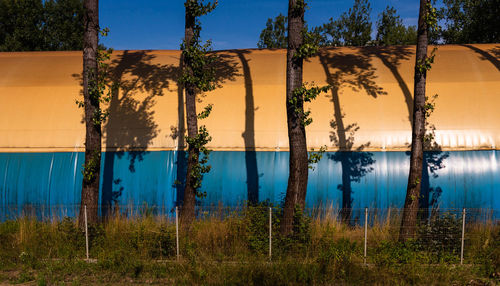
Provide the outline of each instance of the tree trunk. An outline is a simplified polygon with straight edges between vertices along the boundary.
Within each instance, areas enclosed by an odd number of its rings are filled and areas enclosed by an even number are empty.
[[[427,39],[428,26],[425,20],[428,8],[427,7],[429,0],[420,0],[420,7],[418,25],[418,32],[414,84],[414,98],[413,113],[412,138],[410,164],[410,168],[408,180],[407,191],[403,213],[399,241],[405,241],[410,238],[414,237],[416,230],[420,191],[422,179],[423,157],[423,147],[425,132],[425,97],[426,71],[418,68],[423,63],[427,57],[428,37]]]
[[[302,31],[304,27],[304,8],[297,8],[297,0],[290,0],[288,10],[288,38],[287,59],[286,82],[286,96],[287,122],[290,152],[289,165],[289,176],[284,208],[284,216],[281,225],[281,233],[285,235],[290,234],[293,226],[292,224],[296,205],[302,209],[305,207],[305,201],[308,177],[308,159],[305,129],[301,116],[297,113],[296,108],[303,111],[303,98],[298,98],[296,106],[290,102],[293,96],[293,91],[302,86],[302,77],[303,59],[299,57],[294,57],[298,49],[303,44],[303,36]]]
[[[185,114],[184,110],[185,106],[184,91],[184,86],[181,81],[177,79],[177,84],[178,120],[178,127],[177,146],[178,154],[177,152],[176,173],[176,187],[177,195],[176,206],[181,207],[184,200],[184,195],[185,183],[187,168],[187,153],[185,150],[186,145],[185,141],[185,133],[186,129],[185,124]],[[183,61],[183,57],[181,54],[179,61],[179,68],[180,70],[178,76],[179,79],[182,74]]]
[[[196,164],[198,164],[199,150],[188,144],[188,157],[186,178],[184,192],[183,201],[180,216],[181,222],[185,227],[189,227],[194,218],[195,213],[196,193],[196,189],[193,188],[193,179],[191,175],[193,169]],[[184,85],[186,100],[186,118],[188,133],[188,137],[195,138],[198,132],[196,105],[196,90],[193,84],[186,82]],[[192,43],[194,35],[195,17],[189,14],[186,8],[185,23],[185,37],[184,41],[185,45],[185,49],[188,49]],[[190,72],[191,68],[190,60],[186,57],[183,57],[183,72]]]
[[[89,90],[90,87],[97,84],[97,62],[99,21],[98,12],[98,0],[84,0],[84,30],[83,71],[83,89],[84,95],[85,117],[86,134],[85,145],[85,173],[82,184],[81,206],[79,216],[79,225],[84,226],[84,208],[86,205],[87,213],[87,219],[89,224],[95,224],[98,220],[98,208],[101,158],[101,127],[100,120],[94,121],[96,112],[99,108],[99,98],[95,95],[91,97]]]

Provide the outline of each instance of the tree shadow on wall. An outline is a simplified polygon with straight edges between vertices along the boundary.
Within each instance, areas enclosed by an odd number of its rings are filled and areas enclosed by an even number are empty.
[[[491,49],[490,48],[490,52],[494,57],[495,55],[496,60],[498,61],[496,61],[498,64],[500,57],[500,45],[495,47]]]
[[[142,161],[148,152],[147,148],[159,132],[158,126],[154,121],[154,114],[155,96],[163,96],[164,89],[169,88],[169,82],[177,78],[178,67],[170,65],[163,65],[151,62],[157,57],[148,51],[125,51],[114,59],[110,65],[108,83],[111,87],[111,97],[108,109],[109,115],[104,125],[106,150],[104,161],[101,208],[103,216],[118,202],[124,191],[121,178],[116,178],[114,172],[115,160],[126,156],[129,163],[128,169],[130,173],[136,172],[136,161]]]
[[[250,67],[248,63],[249,61],[246,56],[251,52],[244,50],[235,50],[234,52],[237,56],[241,64],[243,72],[245,88],[245,129],[242,135],[244,140],[245,150],[246,180],[247,190],[247,196],[248,202],[252,205],[256,205],[259,201],[259,176],[257,164],[255,144],[255,111],[259,108],[255,106],[253,92],[253,83],[251,75]]]
[[[419,219],[423,222],[427,221],[433,217],[438,213],[440,205],[440,198],[443,191],[440,186],[432,187],[430,183],[430,179],[431,177],[435,179],[439,177],[437,171],[446,167],[444,163],[449,156],[449,152],[443,152],[441,146],[436,143],[434,139],[424,141],[424,153],[422,173],[422,179],[421,190],[419,200]],[[433,125],[429,125],[427,129],[428,134],[433,134],[430,138],[434,138],[435,127]],[[410,156],[410,152],[405,153]]]
[[[370,145],[370,141],[354,149],[354,135],[359,129],[357,123],[346,123],[344,119],[345,115],[342,110],[342,105],[340,99],[340,92],[342,88],[350,88],[355,92],[363,90],[370,96],[374,98],[387,93],[382,88],[375,83],[375,68],[371,65],[369,56],[363,53],[346,54],[335,48],[320,50],[319,57],[327,78],[327,83],[332,86],[331,93],[331,100],[333,104],[334,118],[331,122],[332,131],[330,133],[330,140],[340,150],[333,155],[329,155],[329,159],[340,162],[342,173],[342,183],[337,187],[342,193],[342,199],[341,218],[345,223],[352,224],[351,218],[353,201],[352,196],[352,182],[359,182],[364,176],[372,171],[374,162],[373,153],[362,151]]]
[[[182,205],[184,197],[184,192],[187,173],[187,162],[188,156],[186,140],[187,132],[185,114],[185,105],[184,88],[181,82],[178,80],[182,74],[182,55],[179,61],[179,67],[176,78],[178,103],[178,126],[170,126],[172,139],[177,140],[177,171],[174,185],[177,194],[176,205],[178,206]],[[216,53],[218,56],[217,60],[212,64],[215,69],[215,83],[218,88],[222,88],[222,84],[228,80],[234,81],[238,75],[238,67],[233,55],[220,52],[210,52],[212,53]],[[201,103],[206,96],[206,94],[197,92],[197,102]],[[212,113],[216,112],[217,106],[214,106]],[[197,200],[196,205],[202,204]]]
[[[394,77],[397,82],[399,87],[403,93],[405,102],[408,112],[408,119],[410,123],[413,121],[413,97],[409,87],[404,80],[399,70],[400,66],[402,62],[410,60],[411,56],[414,55],[414,51],[411,47],[407,46],[386,46],[388,47],[363,48],[363,53],[368,56],[372,55],[378,57],[382,62],[390,71]]]
[[[430,178],[438,178],[437,171],[446,167],[444,162],[449,156],[448,152],[443,153],[440,146],[433,140],[431,141],[426,141],[424,145],[423,171],[422,175],[421,194],[419,200],[420,214],[420,218],[424,220],[429,218],[429,213],[435,213],[439,208],[439,199],[443,191],[440,186],[432,187],[430,183]],[[415,53],[413,48],[409,46],[385,46],[387,47],[364,48],[364,54],[375,56],[380,59],[385,66],[389,69],[397,82],[403,94],[408,111],[408,117],[411,130],[413,119],[413,97],[410,88],[403,78],[400,72],[400,66],[403,61],[408,61]],[[435,127],[431,124],[427,124],[428,133],[430,133],[434,136]],[[411,153],[406,152],[407,156]]]
[[[461,46],[463,46],[468,48],[472,50],[481,56],[480,59],[488,61],[492,64],[500,71],[500,60],[499,62],[500,54],[500,46],[497,46],[490,50],[489,51],[481,49],[472,45],[466,44],[465,44]]]

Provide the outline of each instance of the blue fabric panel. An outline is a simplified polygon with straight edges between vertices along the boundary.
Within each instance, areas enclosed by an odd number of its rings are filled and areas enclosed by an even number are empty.
[[[346,206],[354,208],[377,208],[400,207],[404,204],[409,164],[409,157],[406,152],[329,152],[324,154],[323,159],[310,170],[307,198],[308,207],[331,205],[339,207]],[[168,151],[149,152],[109,152],[102,154],[101,203],[105,205],[154,205],[170,210],[182,199],[181,192],[185,175],[186,152]],[[5,210],[29,205],[42,206],[48,209],[60,206],[78,206],[82,177],[81,171],[84,154],[76,152],[61,153],[0,153],[0,206]],[[500,210],[500,177],[497,169],[500,164],[500,151],[455,151],[428,153],[425,157],[421,206],[447,208],[484,208]],[[288,152],[257,152],[222,151],[210,153],[211,172],[204,176],[202,190],[207,192],[207,197],[198,202],[203,205],[222,204],[227,206],[242,205],[247,199],[278,203],[283,200],[286,190],[288,175]],[[67,211],[67,215],[73,215],[74,211]]]
[[[103,175],[101,179],[102,184],[101,195],[101,199],[103,203],[130,205],[144,204],[157,206],[174,207],[176,200],[176,191],[174,182],[176,178],[176,152],[125,152],[121,153],[113,152],[108,152],[103,155],[102,171]]]

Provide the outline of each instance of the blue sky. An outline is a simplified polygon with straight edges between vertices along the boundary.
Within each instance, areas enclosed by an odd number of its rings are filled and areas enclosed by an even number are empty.
[[[178,49],[182,39],[184,30],[184,0],[100,0],[100,26],[110,28],[109,36],[101,41],[106,45],[118,50],[129,49]],[[288,0],[219,0],[219,5],[213,12],[201,18],[202,26],[202,36],[204,40],[211,39],[215,50],[245,48],[256,48],[260,33],[265,26],[267,19],[275,17],[280,13],[287,15]],[[316,26],[326,22],[331,18],[336,18],[343,12],[348,10],[353,4],[354,0],[345,1],[329,0],[308,0],[307,2],[310,8],[306,11],[306,20],[309,26]],[[387,1],[373,0],[370,2],[372,10],[371,15],[374,27],[379,13],[383,11],[387,5],[394,6],[403,20],[405,24],[415,25],[417,21],[419,1],[404,0],[400,1],[391,0]]]

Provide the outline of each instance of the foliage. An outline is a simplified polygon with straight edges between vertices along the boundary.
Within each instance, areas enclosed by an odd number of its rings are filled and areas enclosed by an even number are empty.
[[[425,105],[424,107],[425,111],[425,118],[428,119],[433,112],[435,108],[435,100],[437,99],[438,95],[439,94],[436,94],[431,97],[430,98],[426,96]]]
[[[274,20],[269,18],[266,24],[266,28],[261,32],[259,41],[256,45],[260,48],[287,48],[288,44],[287,27],[288,21],[288,17],[279,14]],[[299,47],[294,55],[295,60],[299,58],[304,59],[314,56],[318,51],[319,47],[323,45],[324,38],[323,37],[317,28],[310,30],[306,28],[302,30],[303,44]],[[296,5],[295,9],[305,9],[308,5],[303,1],[299,1]]]
[[[214,64],[218,59],[216,55],[211,53],[211,42],[209,41],[202,45],[199,40],[198,36],[190,45],[182,44],[181,46],[183,58],[187,64],[179,81],[184,84],[188,84],[194,87],[201,92],[205,92],[213,90],[216,88],[216,80],[215,82],[216,70]],[[200,34],[198,32],[194,34]]]
[[[306,59],[315,55],[316,55],[323,40],[322,36],[315,31],[308,31],[306,27],[302,32],[303,38],[303,43],[299,46],[297,50],[294,54],[294,58],[297,59],[297,58]]]
[[[356,0],[352,8],[342,14],[339,19],[330,18],[329,22],[309,30],[307,29],[303,30],[304,44],[299,50],[295,57],[300,58],[306,58],[314,55],[317,51],[318,47],[325,46],[362,46],[374,44],[379,45],[407,45],[416,44],[417,32],[415,26],[405,26],[401,18],[397,13],[395,8],[389,6],[380,14],[377,23],[377,34],[374,43],[371,39],[370,5],[367,0]],[[269,18],[266,24],[266,28],[261,32],[258,44],[259,48],[287,48],[287,16],[280,15],[273,19]],[[431,5],[431,11],[434,18],[437,17],[436,10]],[[431,38],[437,37],[438,31],[431,33]],[[438,39],[430,41],[435,43]]]
[[[51,0],[47,1],[44,1],[44,28],[42,32],[45,38],[45,45],[47,46],[47,50],[81,50],[83,45],[83,5],[82,0]]]
[[[320,149],[316,152],[315,153],[313,148],[312,150],[313,151],[309,153],[308,164],[309,169],[315,170],[313,164],[317,164],[322,158],[322,157],[326,150],[326,144],[325,146],[321,146]]]
[[[95,128],[100,129],[103,122],[107,119],[109,112],[102,107],[101,104],[109,103],[111,96],[116,90],[118,88],[118,84],[114,83],[110,86],[108,86],[109,70],[109,62],[113,49],[98,45],[96,61],[97,63],[97,70],[86,70],[88,81],[88,86],[89,102],[95,106],[91,121]],[[99,172],[100,160],[100,154],[101,150],[94,150],[89,161],[84,164],[82,172],[84,178],[87,182],[91,182],[97,175],[95,171]],[[76,103],[79,108],[85,109],[86,100],[76,100]],[[104,37],[108,35],[109,29],[105,28],[99,31],[100,35]]]
[[[437,47],[434,47],[430,54],[422,59],[418,60],[415,67],[417,72],[421,74],[423,74],[430,70],[432,67],[433,62],[434,64],[435,54],[437,50]]]
[[[267,258],[268,236],[268,203],[246,209],[243,216],[229,215],[222,220],[218,214],[212,218],[196,220],[190,233],[180,232],[181,260],[175,260],[175,225],[162,215],[155,216],[151,210],[140,211],[144,216],[138,217],[124,210],[119,211],[105,222],[90,229],[90,257],[97,259],[96,263],[85,263],[85,237],[71,218],[41,222],[28,218],[0,222],[0,284],[23,282],[53,285],[71,282],[76,285],[91,284],[172,284],[189,285],[193,284],[268,285],[310,284],[317,285],[345,283],[351,285],[378,284],[387,285],[410,284],[425,285],[439,283],[447,285],[477,284],[492,285],[498,284],[497,274],[499,270],[499,226],[488,224],[470,225],[465,255],[469,266],[448,265],[447,261],[457,263],[458,254],[454,254],[455,260],[436,260],[435,253],[424,247],[418,240],[401,243],[394,242],[397,234],[385,225],[368,227],[368,267],[363,265],[362,228],[343,227],[334,221],[304,221],[296,224],[295,242],[289,243],[292,238],[282,238],[273,231],[273,259],[271,264]],[[448,229],[448,223],[441,222],[431,226],[441,230],[432,232],[438,249],[442,231]],[[273,229],[278,228],[280,213],[279,209],[273,207]],[[297,215],[296,221],[303,220]]]
[[[287,23],[288,19],[280,13],[274,20],[274,22],[272,18],[268,18],[265,29],[263,29],[260,35],[259,41],[257,44],[258,48],[271,48],[269,49],[277,48],[281,48],[283,49],[287,47],[288,40],[287,37]]]
[[[14,51],[37,50],[43,50],[43,37],[41,31],[43,20],[43,3],[41,0],[37,1],[32,1],[28,0],[22,1],[10,1],[2,0],[0,4],[0,51]]]
[[[185,1],[184,5],[186,9],[186,13],[192,16],[193,17],[199,17],[207,14],[214,10],[218,4],[218,1],[205,3],[204,0],[189,0]]]
[[[81,50],[83,46],[83,0],[50,0],[46,1],[38,0],[0,0],[0,51],[35,51],[58,50]]]
[[[111,54],[113,50],[111,48],[107,49],[103,49],[98,47],[97,61],[98,67],[97,76],[89,76],[90,81],[89,82],[89,95],[92,101],[98,101],[103,104],[108,103],[111,99],[111,95],[114,90],[119,87],[116,85],[111,86],[106,92],[107,83],[106,85],[106,79],[109,74],[109,61]],[[95,125],[100,125],[106,120],[109,115],[109,111],[104,111],[99,104],[99,108],[94,111],[93,121]]]
[[[440,259],[444,256],[451,256],[456,257],[460,250],[461,236],[461,219],[451,214],[443,214],[445,215],[438,216],[432,219],[428,225],[422,225],[418,231],[418,238],[416,242],[417,245],[427,251],[436,254],[437,258]]]
[[[424,151],[430,151],[428,150],[438,151],[441,149],[435,140],[435,126],[429,122],[429,118],[435,110],[435,101],[439,94],[435,94],[431,97],[425,96],[424,114],[425,118],[425,128],[426,132],[424,136]],[[445,154],[438,156],[438,154],[428,153],[425,155],[429,165],[430,171],[435,170],[443,168],[442,163],[439,163],[445,158],[449,155]],[[438,159],[434,161],[432,158]]]
[[[268,224],[269,218],[268,209],[264,206],[266,206],[265,202],[253,207],[254,206],[249,207],[247,211],[246,216],[247,223],[245,224],[247,228],[247,235],[246,239],[248,244],[249,249],[258,253],[265,254],[267,250],[269,237],[268,231]]]
[[[291,10],[291,13],[294,15],[298,16],[302,15],[302,12],[306,10],[308,7],[308,6],[305,0],[296,0],[296,1]]]
[[[305,215],[302,209],[297,205],[295,208],[294,216],[292,222],[292,227],[293,231],[290,235],[284,236],[279,232],[280,223],[282,222],[283,211],[282,207],[274,206],[268,201],[264,201],[254,206],[248,206],[245,215],[244,222],[247,245],[251,251],[260,255],[268,255],[269,237],[269,207],[272,211],[272,218],[273,256],[281,257],[298,253],[304,252],[311,243],[311,218]]]
[[[371,40],[371,28],[372,24],[370,18],[371,7],[368,0],[355,0],[352,8],[347,12],[342,13],[338,20],[333,20],[333,17],[318,30],[323,34],[325,39],[323,44],[329,46],[364,46],[369,44]]]
[[[269,238],[269,208],[272,208],[272,221],[271,223],[273,232],[273,236],[277,234],[276,232],[279,228],[280,217],[281,209],[277,207],[273,206],[273,204],[268,201],[263,201],[254,206],[248,206],[245,213],[245,224],[244,222],[247,244],[250,250],[256,253],[263,254],[268,254]]]
[[[107,80],[109,76],[109,62],[113,49],[99,45],[98,47],[96,60],[97,64],[97,71],[91,70],[87,70],[88,82],[88,90],[90,102],[101,103],[109,103],[112,94],[118,87],[117,83],[109,86]],[[104,111],[100,105],[95,110],[92,117],[92,121],[96,127],[100,127],[102,123],[106,120],[109,114],[108,111]],[[85,107],[85,100],[76,100],[76,104],[81,108]],[[99,32],[103,37],[108,35],[109,29],[105,28]]]
[[[83,178],[85,182],[91,182],[97,177],[98,173],[95,171],[99,172],[101,150],[93,150],[91,154],[90,159],[84,164],[82,164],[82,171]]]
[[[416,44],[417,36],[416,26],[409,26],[407,27],[403,25],[403,21],[397,13],[394,7],[387,6],[385,10],[380,14],[377,23],[377,33],[375,41],[377,45],[381,45],[385,46],[390,45],[411,45]]]
[[[438,24],[438,15],[437,10],[430,2],[426,4],[426,12],[424,16],[424,20],[426,23],[429,30],[430,31],[438,32],[440,28]]]
[[[356,242],[352,242],[346,238],[342,238],[337,241],[332,242],[327,245],[324,250],[321,251],[317,259],[317,261],[323,273],[328,272],[329,268],[334,268],[331,270],[336,270],[335,268],[339,268],[347,266],[353,263],[358,247]]]
[[[303,102],[310,102],[315,99],[321,92],[325,93],[332,87],[328,85],[320,87],[314,85],[314,83],[307,87],[307,83],[303,83],[303,85],[293,90],[292,97],[289,102],[294,108],[294,110],[298,117],[302,125],[306,126],[312,123],[312,118],[309,118],[310,112],[309,110],[304,112],[303,107]]]
[[[428,119],[434,111],[436,107],[435,101],[439,95],[435,94],[431,97],[425,96],[424,112],[425,122],[425,129],[426,131],[424,137],[424,149],[429,150],[438,150],[440,149],[439,145],[435,141],[435,135],[436,127],[429,123]],[[434,62],[434,58],[436,55],[437,48],[435,46],[434,48],[429,56],[424,58],[423,61],[417,62],[416,69],[420,74],[425,73],[431,69]],[[439,168],[440,164],[436,166]],[[432,24],[435,26],[438,24]],[[447,156],[448,155],[442,155]]]
[[[210,150],[206,148],[206,144],[212,140],[206,128],[203,124],[199,129],[195,137],[186,137],[186,140],[189,145],[196,150],[202,153],[200,154],[195,154],[195,160],[198,162],[192,168],[191,173],[189,174],[192,179],[192,186],[197,192],[197,197],[203,198],[206,196],[206,192],[202,192],[200,191],[203,175],[204,173],[208,173],[211,169],[211,165],[207,165],[209,158]]]
[[[500,1],[496,0],[444,0],[443,3],[446,6],[439,10],[439,19],[443,20],[444,24],[444,28],[441,34],[444,43],[450,44],[485,43],[496,43],[500,42],[500,29],[497,27],[500,22]]]
[[[210,114],[212,110],[213,106],[213,104],[210,104],[206,106],[203,111],[198,114],[197,117],[199,119],[203,119],[207,118]]]
[[[401,264],[414,264],[425,261],[428,257],[426,253],[418,251],[418,248],[414,241],[411,240],[403,243],[402,242],[382,241],[374,252],[374,261],[376,265],[383,266],[395,266]]]
[[[211,52],[211,41],[202,44],[200,38],[201,24],[197,18],[210,12],[215,9],[218,3],[217,1],[205,3],[203,0],[188,0],[185,2],[186,14],[194,19],[193,38],[186,42],[186,38],[181,45],[182,55],[185,64],[183,68],[183,72],[179,80],[187,89],[195,89],[191,92],[207,92],[213,90],[217,87],[216,78],[216,69],[215,64],[219,59],[217,55]],[[196,192],[196,196],[202,198],[206,196],[206,192],[200,192],[203,174],[209,172],[211,167],[208,163],[210,151],[206,147],[211,138],[204,124],[198,128],[197,134],[193,137],[185,137],[190,149],[195,150],[193,155],[196,162],[191,168],[190,176],[191,185]],[[204,119],[209,116],[213,106],[210,103],[201,113],[197,115],[197,119]]]
[[[296,205],[293,218],[293,229],[291,235],[286,239],[290,240],[287,242],[290,243],[295,247],[303,247],[307,244],[311,243],[311,218],[305,215],[303,209],[298,205]]]
[[[486,229],[481,231],[478,235],[472,237],[473,239],[467,245],[467,250],[466,255],[468,253],[472,254],[470,261],[474,261],[475,263],[479,265],[479,271],[482,276],[488,277],[492,277],[496,278],[496,282],[500,284],[500,229],[489,231],[491,230]]]
[[[402,20],[394,7],[389,6],[380,14],[377,23],[377,32],[375,40],[371,40],[370,3],[366,0],[356,0],[352,8],[345,12],[337,19],[330,18],[329,22],[317,27],[304,31],[305,44],[303,50],[304,58],[315,54],[315,46],[350,46],[383,45],[409,45],[416,44],[417,31],[415,26],[405,26]],[[498,42],[499,34],[494,24],[498,22],[498,9],[499,5],[494,5],[495,1],[481,0],[446,0],[446,7],[437,10],[431,3],[427,5],[426,21],[429,26],[429,43],[438,44],[441,36],[446,43],[483,43]],[[259,48],[287,48],[287,16],[280,15],[273,19],[269,18],[257,44]],[[438,23],[444,19],[448,28],[442,31]],[[309,46],[308,42],[315,45]],[[478,31],[473,35],[473,31]]]
[[[185,64],[182,75],[179,81],[184,84],[192,86],[201,92],[205,92],[213,90],[216,86],[215,81],[215,76],[216,70],[214,64],[218,58],[215,54],[211,53],[211,42],[209,41],[203,44],[200,39],[201,24],[197,18],[210,12],[217,6],[217,1],[213,2],[204,3],[203,0],[188,0],[185,2],[186,14],[196,19],[193,29],[193,37],[189,43],[184,39],[181,45],[182,54]]]

